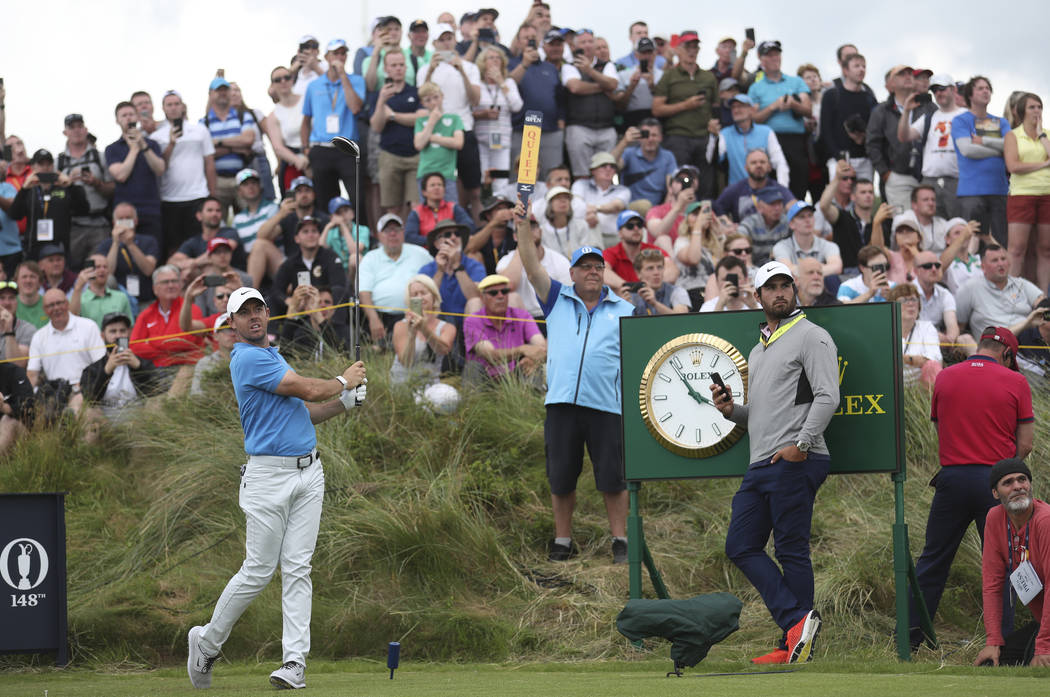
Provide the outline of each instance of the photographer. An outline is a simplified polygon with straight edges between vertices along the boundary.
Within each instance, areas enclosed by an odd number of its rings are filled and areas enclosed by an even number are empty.
[[[624,125],[628,127],[644,127],[641,122],[652,118],[653,90],[662,77],[664,63],[662,59],[655,61],[655,44],[647,35],[637,39],[634,52],[628,55],[634,60],[629,64],[617,60],[617,66],[624,65],[618,72],[619,87],[613,98],[618,110],[622,112]]]
[[[128,295],[120,290],[108,288],[109,268],[106,256],[96,253],[86,259],[84,267],[77,276],[70,295],[70,312],[92,320],[101,327],[103,319],[110,314],[117,313],[131,317],[133,313]]]
[[[1019,359],[1021,366],[1027,370],[1041,375],[1045,377],[1050,375],[1050,299],[1043,298],[1028,316],[1025,327],[1018,336],[1018,340],[1021,347]]]
[[[326,286],[299,285],[287,299],[287,313],[290,317],[282,323],[280,342],[282,353],[321,359],[325,356],[325,351],[346,352],[348,347],[345,337],[345,326],[337,327],[333,321],[335,310],[330,308],[335,304],[332,290]]]
[[[36,259],[42,246],[58,243],[65,249],[69,249],[72,216],[89,215],[90,209],[82,187],[74,186],[70,177],[55,170],[54,159],[49,151],[42,149],[35,152],[31,160],[31,172],[11,204],[8,214],[14,220],[25,218],[26,222],[24,244],[25,258]]]
[[[84,399],[88,405],[100,405],[103,416],[111,420],[117,420],[130,413],[129,407],[147,397],[163,392],[168,384],[165,373],[157,369],[150,360],[138,356],[128,348],[132,320],[128,315],[118,312],[111,312],[102,319],[101,336],[107,347],[105,355],[83,369],[80,381]]]
[[[116,182],[113,199],[114,205],[124,202],[132,204],[137,211],[138,233],[150,236],[161,244],[163,240],[160,203],[159,179],[167,169],[159,144],[148,138],[140,128],[137,120],[139,116],[131,102],[120,102],[115,109],[116,121],[122,132],[122,137],[105,148],[105,158],[109,171]]]
[[[663,203],[667,189],[678,168],[673,154],[662,146],[662,127],[659,121],[650,117],[642,120],[637,127],[629,127],[622,138],[613,149],[611,154],[618,161],[620,181],[630,190],[631,205],[644,214],[653,207]]]
[[[639,316],[687,313],[690,308],[689,296],[685,289],[663,281],[663,275],[665,260],[662,250],[656,249],[642,249],[634,259],[634,265],[639,281],[635,283],[624,283],[624,289],[630,291],[629,299],[635,306],[634,314]]]
[[[719,260],[716,266],[715,274],[720,290],[717,296],[709,298],[701,306],[698,312],[713,312],[758,309],[759,305],[754,292],[754,288],[743,260],[736,256],[726,256]]]
[[[888,279],[889,263],[887,256],[882,248],[874,245],[867,245],[859,250],[857,254],[857,261],[861,275],[847,280],[840,285],[837,296],[839,300],[845,304],[857,304],[869,302],[885,302],[885,293],[893,286]]]
[[[74,185],[82,187],[90,209],[86,216],[74,216],[70,235],[69,260],[74,268],[79,268],[82,262],[108,234],[109,224],[106,213],[115,185],[98,150],[89,139],[89,134],[82,115],[73,113],[65,116],[63,133],[66,137],[66,149],[58,155],[57,164],[58,170],[69,176]]]

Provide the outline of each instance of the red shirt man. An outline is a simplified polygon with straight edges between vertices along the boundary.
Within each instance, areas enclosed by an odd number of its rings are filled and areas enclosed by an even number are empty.
[[[199,334],[184,335],[179,323],[179,316],[183,301],[181,290],[180,270],[176,266],[167,265],[159,268],[154,272],[153,290],[157,298],[137,317],[130,339],[130,346],[137,356],[148,359],[160,367],[195,364],[203,355],[204,338]],[[202,321],[203,317],[201,310],[195,305],[191,308],[193,320]]]
[[[617,225],[621,240],[618,244],[603,251],[603,257],[607,266],[606,271],[606,283],[618,291],[623,282],[635,282],[639,281],[634,265],[634,258],[643,249],[660,249],[664,256],[668,257],[667,252],[656,246],[642,241],[646,227],[645,221],[640,214],[632,210],[627,210],[620,213],[617,219]],[[673,283],[678,274],[677,266],[672,262],[665,266],[665,280]],[[674,278],[667,279],[667,270],[674,270]]]

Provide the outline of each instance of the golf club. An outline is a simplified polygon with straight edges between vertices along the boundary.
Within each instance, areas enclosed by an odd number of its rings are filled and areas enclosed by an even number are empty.
[[[351,343],[354,347],[355,353],[355,360],[360,360],[359,323],[360,304],[358,287],[360,259],[359,234],[359,216],[355,213],[360,207],[360,148],[354,141],[342,136],[336,136],[329,141],[338,150],[355,158],[355,189],[353,202],[355,211],[354,224],[354,242],[357,259],[355,265],[353,285],[353,306],[350,319]]]

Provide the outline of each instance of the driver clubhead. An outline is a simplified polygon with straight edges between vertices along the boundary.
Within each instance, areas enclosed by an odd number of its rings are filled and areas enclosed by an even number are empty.
[[[337,136],[331,139],[332,145],[343,152],[358,158],[360,157],[360,150],[358,145],[353,141],[342,136]]]

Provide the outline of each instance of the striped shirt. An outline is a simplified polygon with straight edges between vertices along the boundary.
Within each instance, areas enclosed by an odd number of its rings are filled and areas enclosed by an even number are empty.
[[[200,120],[209,130],[213,140],[237,136],[256,125],[252,112],[246,110],[243,115],[243,122],[236,109],[231,108],[228,112],[226,120],[220,119],[213,109],[209,109],[206,117]],[[245,161],[242,155],[231,153],[215,158],[216,173],[220,176],[232,176],[245,167]]]
[[[258,231],[264,222],[278,213],[280,207],[272,201],[262,200],[254,213],[246,208],[234,216],[233,225],[237,231],[245,252],[249,252],[257,236]]]

